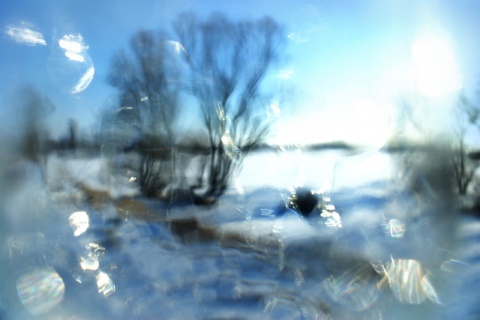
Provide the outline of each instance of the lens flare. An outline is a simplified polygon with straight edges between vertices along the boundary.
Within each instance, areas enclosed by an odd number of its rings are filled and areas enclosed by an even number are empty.
[[[379,282],[384,283],[386,278],[395,298],[402,303],[413,304],[420,304],[427,298],[435,303],[440,303],[438,296],[436,292],[420,262],[410,259],[393,259],[380,269],[380,273],[384,274],[384,278]]]
[[[451,46],[446,39],[436,35],[421,37],[412,44],[411,54],[414,65],[416,83],[420,92],[427,97],[435,97],[455,91],[461,87],[461,81],[457,67],[456,57]]]
[[[53,268],[48,267],[43,269],[38,269],[28,273],[24,274],[18,278],[16,284],[17,292],[21,302],[29,312],[35,315],[41,314],[49,311],[61,302],[64,296],[65,288],[63,280]]]
[[[391,219],[387,222],[382,223],[382,227],[386,236],[393,238],[403,238],[406,229],[405,228],[405,224],[399,220],[397,219]]]

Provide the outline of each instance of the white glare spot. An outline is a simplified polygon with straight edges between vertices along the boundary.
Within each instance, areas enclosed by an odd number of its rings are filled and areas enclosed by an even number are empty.
[[[148,100],[148,96],[145,96],[140,99],[142,102],[143,102]]]
[[[245,195],[245,191],[241,183],[237,180],[235,180],[234,185],[236,190],[238,194],[242,196]]]
[[[441,303],[440,299],[435,290],[430,280],[429,281],[430,276],[427,274],[425,274],[421,282],[422,288],[427,298],[434,303],[438,304],[442,304]]]
[[[135,181],[138,179],[135,177],[130,177],[128,181],[128,183],[130,183]]]
[[[222,135],[221,140],[224,148],[227,155],[228,156],[234,161],[236,161],[240,159],[241,155],[241,151],[235,144],[228,130]]]
[[[331,211],[335,210],[335,206],[333,204],[329,204],[325,206],[325,209],[329,211]]]
[[[171,40],[166,42],[171,45],[172,45],[173,49],[176,54],[180,54],[180,53],[185,51],[185,49],[182,44],[176,41],[173,41]]]
[[[84,62],[85,58],[81,55],[77,53],[68,51],[65,54],[69,59],[73,61]]]
[[[133,110],[134,108],[130,106],[124,106],[126,107],[121,107],[116,110],[116,111],[114,112],[119,113],[125,110]]]
[[[80,265],[82,269],[83,270],[88,271],[86,270],[94,271],[98,269],[99,268],[99,264],[98,257],[94,255],[86,258],[82,257],[81,258]]]
[[[63,91],[74,94],[79,93],[86,89],[90,84],[93,79],[95,71],[92,60],[88,53],[88,47],[84,42],[83,37],[79,34],[66,34],[58,40],[57,45],[52,52],[47,67],[51,81]]]
[[[419,261],[408,259],[391,259],[384,268],[384,272],[394,296],[397,300],[403,303],[414,304],[419,304],[427,298],[435,303],[439,303],[439,298],[434,288],[426,276],[426,273]]]
[[[27,45],[31,46],[40,45],[45,45],[47,44],[43,36],[40,32],[34,31],[28,28],[24,27],[7,26],[5,33],[8,36],[18,43]]]
[[[293,70],[284,70],[280,72],[279,71],[278,77],[285,80],[290,79],[293,75]]]
[[[81,257],[80,260],[80,265],[82,269],[82,270],[87,271],[87,270],[94,271],[98,269],[99,267],[99,257],[104,253],[105,249],[101,246],[95,243],[89,243],[86,247],[87,253],[86,257]]]
[[[280,116],[281,112],[278,101],[273,101],[272,103],[267,106],[267,108],[266,112],[268,117],[273,117],[277,118]]]
[[[78,211],[80,212],[75,212],[69,216],[69,223],[73,230],[75,236],[78,236],[84,233],[89,227],[89,217],[87,213],[83,211]]]
[[[89,48],[83,44],[83,37],[80,35],[64,35],[59,41],[59,46],[69,52],[77,53],[81,53],[85,50]]]
[[[428,97],[434,97],[454,91],[461,87],[461,80],[457,68],[457,64],[455,55],[451,46],[447,40],[437,35],[432,35],[421,38],[414,42],[412,46],[411,53],[412,59],[414,63],[416,82],[421,93]]]
[[[384,222],[382,225],[383,230],[386,235],[392,238],[403,238],[406,229],[405,228],[405,224],[400,221],[401,220],[395,219],[391,219],[387,222]]]
[[[80,79],[76,85],[72,90],[71,93],[78,93],[86,89],[93,79],[94,75],[94,68],[93,66],[89,68]]]
[[[109,276],[105,273],[101,271],[100,270],[98,274],[96,277],[96,281],[99,293],[103,294],[106,298],[107,297],[115,292],[115,286],[113,282]]]
[[[290,32],[287,36],[289,39],[295,42],[300,43],[304,43],[308,41],[310,39],[307,37],[302,36],[299,34],[294,32]]]
[[[225,110],[221,104],[221,103],[217,101],[216,104],[217,116],[220,121],[225,121],[227,120],[227,116],[225,112]]]
[[[342,221],[340,216],[337,212],[333,211],[331,212],[327,209],[322,211],[320,215],[324,220],[323,221],[323,222],[326,226],[330,228],[334,228],[338,229],[343,227]]]
[[[35,315],[41,314],[49,311],[62,301],[63,297],[64,297],[65,287],[63,280],[53,268],[47,267],[48,268],[38,269],[22,275],[16,280],[16,287],[19,298],[21,302],[29,312]]]

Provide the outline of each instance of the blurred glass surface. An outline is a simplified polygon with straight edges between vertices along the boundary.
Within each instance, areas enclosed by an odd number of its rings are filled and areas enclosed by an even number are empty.
[[[379,0],[305,1],[157,1],[106,3],[55,1],[2,2],[0,18],[0,210],[0,319],[232,319],[475,319],[479,317],[479,175],[480,100],[478,94],[480,26],[477,15],[480,4],[427,1],[388,2]]]

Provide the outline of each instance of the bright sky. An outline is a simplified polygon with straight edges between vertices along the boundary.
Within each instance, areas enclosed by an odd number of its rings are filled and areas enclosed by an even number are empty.
[[[307,143],[344,140],[349,142],[380,146],[392,135],[400,99],[413,101],[414,113],[429,132],[440,132],[446,128],[450,119],[449,109],[456,94],[463,88],[469,93],[475,92],[480,69],[480,21],[478,17],[480,1],[409,1],[359,0],[291,1],[285,0],[257,1],[234,0],[224,1],[185,0],[99,1],[90,0],[78,1],[22,1],[0,0],[0,97],[3,109],[14,105],[16,89],[24,84],[32,84],[53,101],[57,110],[50,117],[53,132],[66,130],[68,118],[77,118],[83,130],[92,130],[101,109],[116,92],[104,82],[112,56],[117,50],[127,47],[130,38],[139,28],[152,29],[167,28],[178,13],[191,10],[203,17],[214,11],[222,12],[234,19],[250,18],[255,19],[268,14],[286,27],[287,42],[284,65],[271,75],[283,89],[282,99],[274,100],[268,108],[278,119],[271,137],[273,143]]]

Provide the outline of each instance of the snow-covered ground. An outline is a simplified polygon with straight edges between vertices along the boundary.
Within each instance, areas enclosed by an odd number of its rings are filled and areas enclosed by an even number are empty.
[[[479,295],[476,289],[480,279],[480,222],[472,218],[459,218],[451,204],[429,188],[427,195],[402,183],[404,176],[389,155],[373,151],[351,154],[341,151],[306,153],[296,152],[255,154],[247,159],[231,190],[213,207],[180,206],[172,208],[158,201],[139,198],[127,203],[122,196],[135,194],[135,189],[128,179],[110,174],[108,160],[50,157],[44,172],[35,163],[19,163],[2,185],[2,218],[0,222],[2,242],[0,317],[8,319],[301,319],[475,319]],[[305,219],[291,210],[280,216],[278,211],[295,185],[304,185],[322,193],[323,204]],[[92,203],[78,183],[97,191],[98,197]]]

